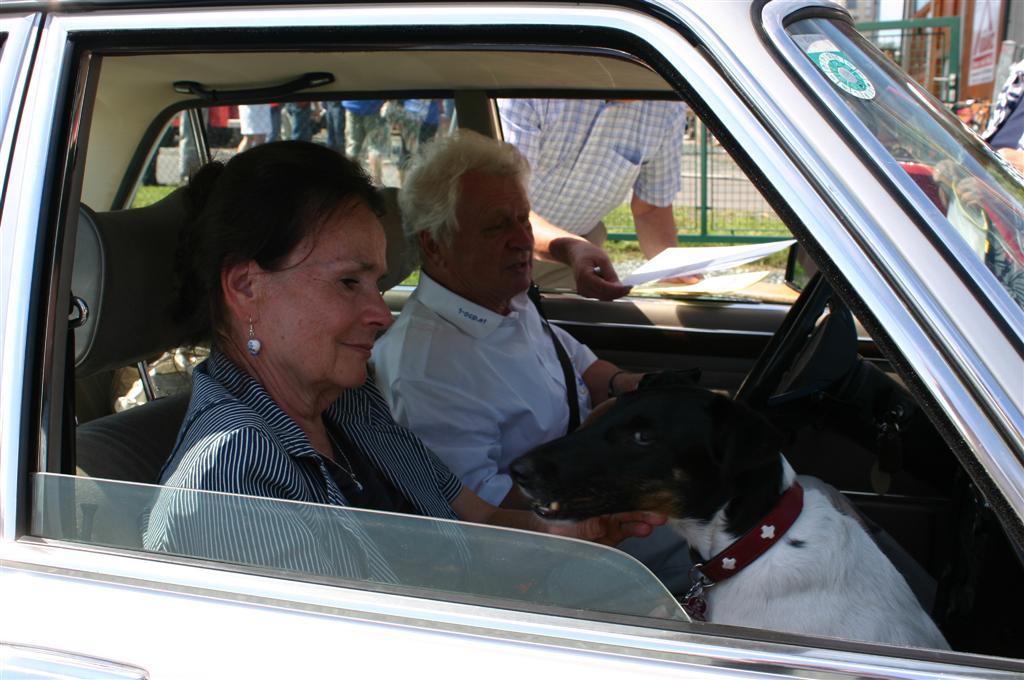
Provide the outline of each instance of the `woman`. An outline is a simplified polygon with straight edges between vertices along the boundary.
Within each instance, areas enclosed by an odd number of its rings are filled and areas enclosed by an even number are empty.
[[[397,425],[365,368],[376,336],[391,323],[391,315],[380,294],[377,281],[385,274],[385,235],[378,218],[381,203],[369,179],[356,164],[329,149],[305,142],[277,142],[254,148],[221,165],[209,164],[195,176],[186,193],[191,215],[181,242],[182,309],[208,315],[213,345],[212,357],[194,370],[192,399],[175,449],[160,478],[169,487],[409,513],[550,532],[614,544],[629,536],[646,535],[665,518],[647,513],[624,513],[555,528],[531,513],[492,507],[467,488],[409,431]],[[389,580],[388,567],[356,525],[350,527],[361,549],[355,556],[353,544],[324,547],[314,527],[282,523],[280,505],[227,496],[167,492],[161,495],[151,515],[145,543],[151,549],[332,573],[343,563],[345,572]],[[237,520],[239,503],[246,506],[246,518],[264,512],[263,522]]]

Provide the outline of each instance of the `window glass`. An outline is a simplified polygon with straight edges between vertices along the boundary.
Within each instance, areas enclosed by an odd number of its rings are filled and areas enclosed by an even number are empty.
[[[674,243],[689,248],[749,245],[790,239],[790,232],[753,184],[689,108],[680,101],[556,99],[497,99],[503,135],[526,155],[531,164],[530,201],[536,214],[554,225],[604,245],[621,280],[629,276],[663,248]],[[656,280],[634,287],[632,295],[719,297],[792,300],[791,292],[783,285],[787,253],[780,251],[767,258],[709,273],[697,284],[682,285],[677,281]],[[535,262],[535,276],[543,288],[555,289],[572,285],[566,281],[547,277]],[[652,224],[667,221],[675,225],[675,238],[651,235]]]
[[[945,216],[976,258],[980,259],[1017,303],[1024,307],[1024,184],[1021,177],[936,100],[912,81],[847,24],[823,19],[808,19],[793,23],[787,28],[796,43],[842,97],[850,109]]]
[[[686,620],[685,614],[663,585],[640,563],[620,551],[589,543],[529,532],[384,512],[42,473],[34,476],[32,533],[42,537],[137,550],[144,550],[284,571],[300,579],[390,584],[417,589],[418,594],[443,598],[451,593],[487,598],[488,604],[513,606],[521,603],[576,610]],[[67,521],[67,503],[75,503],[75,522]]]
[[[225,161],[238,152],[252,146],[277,140],[300,139],[330,146],[359,160],[381,186],[401,186],[406,165],[418,146],[439,134],[446,134],[454,126],[454,99],[433,99],[316,101],[206,107],[200,110],[212,160]],[[188,178],[200,165],[200,156],[187,114],[183,112],[171,121],[160,138],[132,202],[132,207],[141,207],[154,202],[187,182]]]

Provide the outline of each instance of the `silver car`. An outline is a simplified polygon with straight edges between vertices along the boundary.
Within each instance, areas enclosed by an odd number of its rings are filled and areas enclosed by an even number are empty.
[[[372,675],[383,677],[1020,678],[1024,670],[1024,266],[1024,180],[855,30],[845,9],[824,0],[557,2],[176,3],[168,1],[58,3],[9,0],[0,11],[0,678],[275,678]],[[739,178],[798,243],[775,283],[681,294],[656,290],[605,303],[554,290],[546,293],[549,316],[604,357],[635,370],[702,367],[704,383],[771,414],[794,435],[790,462],[836,486],[910,558],[903,570],[954,650],[914,649],[690,621],[671,592],[640,563],[617,549],[524,532],[376,512],[164,488],[156,484],[187,407],[190,370],[205,352],[171,316],[174,250],[183,209],[175,189],[198,163],[233,152],[234,106],[322,102],[323,115],[340,100],[412,98],[440,101],[442,123],[501,137],[497,98],[683,99]],[[149,512],[162,493],[178,493],[237,522],[222,531],[299,515],[310,530],[266,552],[234,548],[180,555],[143,548]],[[336,540],[373,540],[394,565],[395,583],[355,579],[328,564],[313,570],[294,558]],[[385,297],[397,314],[412,288],[395,279]],[[398,161],[383,168],[383,184],[400,185]],[[295,106],[292,128],[306,124]]]

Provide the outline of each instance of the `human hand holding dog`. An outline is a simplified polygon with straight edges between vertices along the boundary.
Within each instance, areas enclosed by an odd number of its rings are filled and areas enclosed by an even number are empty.
[[[667,516],[657,513],[642,511],[632,511],[599,516],[576,522],[545,522],[548,533],[556,535],[590,541],[610,546],[614,546],[630,537],[646,537],[658,526],[663,525],[667,520]]]

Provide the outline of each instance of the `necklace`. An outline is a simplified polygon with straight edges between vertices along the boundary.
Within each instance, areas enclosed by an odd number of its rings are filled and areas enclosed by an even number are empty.
[[[330,428],[327,428],[327,433],[335,451],[341,458],[344,462],[344,467],[336,460],[332,460],[333,463],[348,475],[355,489],[356,493],[362,493],[364,488],[357,478],[354,471],[354,467],[349,460],[341,446],[340,446],[332,433]]]

